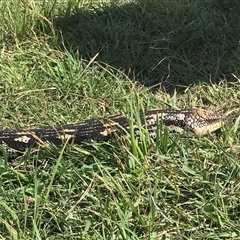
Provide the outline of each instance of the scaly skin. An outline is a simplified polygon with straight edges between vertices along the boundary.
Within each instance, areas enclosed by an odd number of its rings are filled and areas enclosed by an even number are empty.
[[[79,144],[86,141],[106,141],[114,135],[120,135],[125,133],[129,128],[129,121],[124,115],[116,115],[105,119],[88,120],[81,123],[53,126],[39,127],[27,129],[4,129],[0,130],[0,143],[4,149],[6,149],[9,154],[9,150],[23,151],[28,148],[40,146],[41,147],[51,144],[58,146],[62,145],[63,141],[67,140],[72,143]],[[174,132],[182,134],[186,134],[192,136],[202,136],[215,131],[223,126],[228,119],[227,115],[211,110],[193,108],[177,110],[168,109],[164,110],[160,109],[149,110],[143,113],[140,113],[141,124],[152,133],[151,136],[155,136],[157,126],[160,121],[168,128],[170,132]],[[138,126],[134,126],[134,129],[137,133]]]

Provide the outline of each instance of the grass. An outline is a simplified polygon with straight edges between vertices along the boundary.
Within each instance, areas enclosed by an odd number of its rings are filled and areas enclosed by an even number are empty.
[[[223,111],[236,110],[235,117],[218,132],[201,138],[188,138],[169,134],[166,130],[155,143],[144,129],[140,129],[140,142],[136,141],[131,131],[123,138],[113,139],[109,142],[89,143],[74,146],[66,144],[60,148],[42,149],[34,153],[31,149],[18,158],[10,160],[4,153],[1,157],[0,174],[0,239],[198,239],[240,239],[239,202],[240,196],[239,165],[240,153],[239,126],[240,73],[239,64],[239,3],[232,1],[167,1],[84,1],[16,1],[10,0],[0,3],[0,44],[1,48],[0,69],[0,113],[3,127],[11,128],[38,125],[50,125],[76,122],[123,112],[129,117],[131,124],[139,124],[139,110],[157,108],[209,107]]]

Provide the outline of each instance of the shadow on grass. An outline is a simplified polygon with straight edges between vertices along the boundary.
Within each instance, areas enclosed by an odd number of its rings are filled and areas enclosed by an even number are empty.
[[[64,47],[73,52],[78,52],[82,59],[90,59],[99,53],[96,60],[110,65],[117,69],[124,71],[130,78],[148,86],[153,86],[160,83],[168,90],[178,86],[186,87],[190,84],[205,81],[217,82],[225,77],[228,81],[233,80],[232,74],[239,74],[239,61],[240,17],[239,13],[240,8],[238,3],[216,3],[209,1],[163,1],[155,0],[149,1],[141,0],[136,3],[115,4],[98,7],[76,8],[72,11],[68,8],[61,16],[54,20],[55,29],[59,32],[59,43],[64,42]]]

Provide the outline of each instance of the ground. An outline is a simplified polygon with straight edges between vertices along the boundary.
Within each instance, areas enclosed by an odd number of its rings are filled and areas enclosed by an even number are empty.
[[[96,142],[79,145],[64,145],[60,148],[42,149],[31,149],[18,157],[10,160],[3,150],[0,169],[0,235],[2,239],[186,239],[240,239],[240,177],[239,173],[240,145],[239,129],[240,73],[239,40],[240,4],[236,1],[179,1],[175,0],[99,1],[81,0],[20,1],[11,0],[0,3],[0,44],[1,48],[0,69],[0,105],[1,123],[2,127],[12,128],[72,123],[111,115],[123,112],[137,124],[139,110],[155,108],[170,108],[203,107],[225,112],[234,110],[235,114],[224,127],[217,132],[201,138],[189,138],[164,132],[156,142],[144,131],[139,142],[131,135],[106,142]]]

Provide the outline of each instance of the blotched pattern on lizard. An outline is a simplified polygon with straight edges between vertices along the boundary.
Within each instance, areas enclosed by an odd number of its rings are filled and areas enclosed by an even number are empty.
[[[29,147],[36,147],[38,146],[43,147],[47,145],[52,144],[59,146],[66,140],[71,143],[79,144],[86,141],[105,141],[109,139],[113,136],[125,134],[130,128],[128,119],[124,116],[119,114],[105,119],[88,120],[84,122],[64,125],[29,128],[13,129],[4,129],[0,130],[0,142],[3,148],[7,150],[7,152],[23,151]],[[202,136],[215,131],[223,126],[226,122],[228,118],[227,115],[212,110],[192,108],[177,110],[169,109],[158,109],[150,110],[140,113],[141,124],[149,131],[152,137],[156,137],[156,130],[160,122],[168,128],[169,132],[173,132],[190,136]],[[134,131],[137,132],[139,126],[134,126]]]

